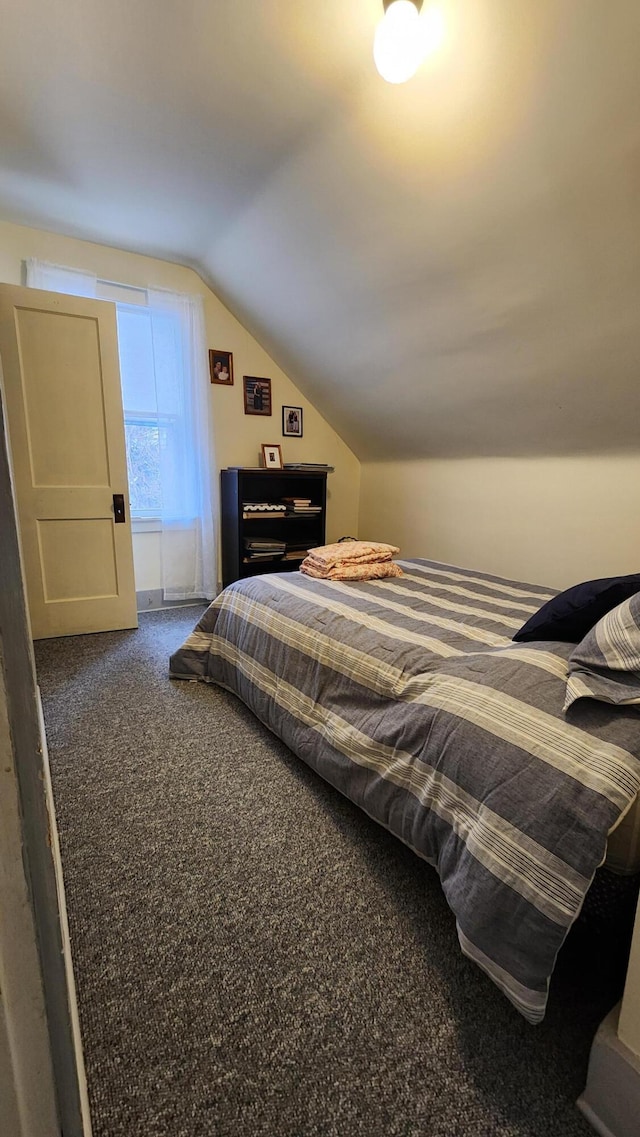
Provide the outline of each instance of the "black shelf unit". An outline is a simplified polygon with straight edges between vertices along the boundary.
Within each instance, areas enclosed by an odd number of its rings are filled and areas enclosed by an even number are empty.
[[[247,561],[245,554],[244,538],[266,537],[283,541],[288,545],[301,544],[309,548],[325,544],[326,520],[326,487],[327,471],[274,470],[244,468],[221,470],[221,528],[223,588],[236,580],[268,572],[296,571],[301,561],[275,557],[269,560]],[[311,516],[293,515],[243,519],[243,502],[281,503],[283,497],[309,497],[312,504],[321,506],[321,511]]]

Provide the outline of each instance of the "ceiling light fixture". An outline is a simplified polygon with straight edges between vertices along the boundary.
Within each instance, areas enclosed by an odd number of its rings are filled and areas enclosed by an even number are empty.
[[[398,84],[406,81],[413,76],[429,50],[439,46],[443,32],[441,12],[437,7],[430,5],[423,16],[420,15],[423,0],[383,0],[384,14],[376,30],[373,49],[374,61],[381,76],[390,83]]]

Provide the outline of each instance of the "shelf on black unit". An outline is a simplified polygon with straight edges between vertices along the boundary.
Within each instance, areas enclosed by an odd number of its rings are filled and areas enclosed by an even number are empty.
[[[222,520],[222,562],[224,587],[236,580],[273,571],[296,571],[306,552],[295,558],[276,556],[271,560],[252,561],[245,558],[244,540],[258,529],[262,538],[267,536],[294,546],[314,547],[325,543],[326,521],[326,470],[318,471],[244,469],[236,468],[223,470],[221,476]],[[304,497],[322,508],[315,514],[291,514],[243,518],[243,503],[250,502],[280,503],[284,497]]]

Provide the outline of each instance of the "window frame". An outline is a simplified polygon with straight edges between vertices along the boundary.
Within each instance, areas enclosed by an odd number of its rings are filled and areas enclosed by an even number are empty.
[[[110,300],[116,307],[116,321],[118,321],[119,310],[126,310],[128,315],[151,318],[151,310],[146,289],[134,289],[130,286],[118,285],[109,281],[98,281],[98,291],[101,298]],[[128,425],[146,425],[159,428],[180,428],[180,416],[157,412],[156,407],[141,411],[126,411],[123,392],[123,418],[125,433]],[[161,515],[134,509],[131,498],[131,487],[129,487],[129,513],[133,532],[161,532],[164,526]],[[173,519],[172,524],[189,528],[190,524],[184,518]]]

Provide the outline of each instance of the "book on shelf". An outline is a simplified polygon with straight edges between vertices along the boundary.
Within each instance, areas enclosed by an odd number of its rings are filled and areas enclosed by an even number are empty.
[[[279,560],[284,556],[286,549],[285,542],[266,538],[262,539],[258,538],[253,539],[244,538],[244,563],[250,563],[256,561],[271,561],[275,559]]]
[[[285,512],[276,513],[270,512],[243,512],[242,517],[243,520],[262,520],[267,519],[272,521],[286,516]]]
[[[256,518],[261,519],[267,518],[272,519],[286,516],[287,511],[287,507],[284,503],[262,502],[264,503],[248,502],[242,502],[242,516],[244,520]]]
[[[286,543],[286,549],[283,560],[292,561],[300,561],[306,557],[309,547],[309,541],[294,540]]]
[[[311,498],[284,497],[282,501],[286,503],[288,515],[314,515],[322,512],[322,506],[317,504],[313,504]]]
[[[246,550],[263,553],[284,553],[286,548],[285,542],[272,538],[244,538],[244,546]]]
[[[282,513],[286,511],[286,505],[281,502],[242,502],[243,512],[263,512]]]

